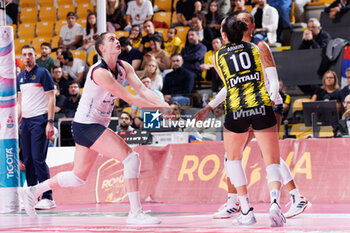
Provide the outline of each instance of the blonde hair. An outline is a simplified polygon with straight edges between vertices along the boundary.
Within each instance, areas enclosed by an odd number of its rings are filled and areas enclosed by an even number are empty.
[[[107,0],[106,9],[107,12],[105,12],[109,15],[112,15],[114,12],[117,7],[118,9],[119,4],[119,0],[115,0],[115,3],[113,7],[110,7],[109,1]]]
[[[150,58],[145,65],[142,75],[142,76],[146,76],[150,77],[152,81],[154,81],[156,76],[158,76],[160,74],[160,70],[158,64],[156,60],[152,58]],[[154,73],[149,73],[147,69],[147,67],[150,62],[154,62],[156,66],[156,69]]]
[[[335,72],[331,70],[329,70],[325,72],[322,79],[322,84],[321,88],[324,89],[326,89],[325,80],[326,73],[327,74],[329,73],[332,74],[334,78],[334,82],[333,87],[335,90],[339,90],[340,89],[337,76]]]

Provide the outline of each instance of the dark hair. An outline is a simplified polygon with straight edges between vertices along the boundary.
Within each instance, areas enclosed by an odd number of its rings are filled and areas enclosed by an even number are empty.
[[[192,18],[198,18],[201,22],[202,20],[202,14],[200,13],[194,13],[192,16]]]
[[[77,15],[73,12],[68,12],[66,16],[67,19],[69,16],[74,16],[77,20]]]
[[[102,53],[100,49],[99,48],[100,45],[103,44],[103,40],[105,37],[109,32],[104,32],[105,33],[101,33],[99,36],[99,34],[95,34],[93,37],[93,38],[95,41],[95,48],[97,53],[102,57]]]
[[[139,31],[137,38],[134,39],[138,39],[142,38],[142,30],[139,24],[136,24],[131,26],[133,27],[131,28],[138,27]],[[131,30],[130,33],[131,35]]]
[[[170,58],[174,57],[175,56],[180,56],[182,59],[182,55],[179,53],[176,52],[172,54]]]
[[[241,10],[243,11],[239,11],[236,15],[236,16],[242,13],[246,13],[249,17],[251,21],[251,24],[254,24],[255,22],[254,16],[248,11],[246,10]]]
[[[35,48],[30,44],[25,44],[27,45],[23,45],[21,49],[21,51],[24,49],[33,49],[35,53]]]
[[[141,82],[142,80],[147,78],[151,79],[152,82],[152,78],[148,76],[144,76],[140,78]]]
[[[228,40],[232,43],[237,43],[241,41],[244,33],[248,28],[247,24],[244,22],[239,20],[233,16],[228,16],[230,17],[225,18],[222,27],[222,31],[226,33],[227,35]]]
[[[143,24],[148,23],[146,22],[150,22],[154,27],[153,21],[151,20],[145,20]]]
[[[129,45],[132,46],[130,39],[127,37],[122,37],[120,38],[119,39],[120,44],[123,48],[124,47]]]
[[[42,42],[40,47],[45,46],[50,48],[51,51],[52,47],[51,49],[51,43],[47,42],[43,42],[43,44]]]
[[[208,6],[208,12],[205,16],[207,24],[208,23],[210,23],[212,19],[213,15],[211,11],[210,10],[210,5],[214,2],[215,2],[217,6],[217,10],[214,15],[215,19],[218,23],[221,23],[222,19],[223,21],[224,16],[221,10],[220,5],[217,0],[211,0]]]
[[[133,120],[133,119],[130,113],[125,111],[122,111],[120,115],[121,116],[123,114],[129,115],[127,116],[131,119],[129,120]]]
[[[88,20],[88,18],[92,15],[94,15],[96,17],[96,21],[97,19],[97,17],[95,13],[94,12],[90,12],[87,17],[86,20],[86,34],[88,35],[90,34],[91,26]],[[97,33],[97,21],[94,26],[93,27],[94,33]]]
[[[72,51],[66,50],[62,52],[63,57],[64,59],[68,59],[69,61],[73,61],[74,59],[73,54],[70,52]]]
[[[164,49],[164,40],[162,36],[163,35],[157,34],[155,34],[151,36],[150,41],[156,42],[160,42],[161,44],[161,48]]]
[[[80,89],[80,83],[77,81],[73,80],[69,82],[68,87],[69,87],[74,84],[77,84]]]
[[[62,69],[62,67],[60,66],[54,66],[52,69],[53,72],[54,70],[59,68]]]
[[[175,36],[177,33],[177,29],[173,26],[171,27],[167,30],[174,29],[175,31]]]

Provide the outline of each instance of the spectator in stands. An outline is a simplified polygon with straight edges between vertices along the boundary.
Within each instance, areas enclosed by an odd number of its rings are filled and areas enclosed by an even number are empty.
[[[147,52],[143,58],[143,62],[141,66],[142,70],[144,68],[149,59],[155,59],[157,63],[160,70],[162,71],[170,68],[171,63],[169,54],[162,48],[164,48],[163,41],[163,37],[158,34],[154,34],[150,39],[150,45],[151,51]]]
[[[123,111],[120,116],[119,118],[120,120],[120,124],[118,128],[118,132],[129,131],[133,131],[134,129],[135,128],[131,127],[132,123],[133,123],[132,118],[130,114],[130,113]]]
[[[132,110],[131,111],[131,115],[135,126],[136,124],[137,128],[142,128],[143,126],[144,109],[141,109],[136,106],[131,106]],[[147,76],[143,76],[141,79],[141,81],[147,88],[152,90],[160,99],[164,100],[164,97],[162,93],[158,90],[153,88],[153,83],[151,78]],[[140,113],[138,117],[137,115],[137,111],[140,110]],[[136,95],[139,96],[139,94]]]
[[[129,1],[126,13],[126,21],[127,25],[125,29],[128,29],[130,32],[131,26],[132,25],[136,25],[134,24],[141,25],[142,28],[142,26],[145,22],[152,19],[153,14],[153,10],[152,3],[148,0],[138,0],[134,1]]]
[[[200,65],[204,63],[204,58],[206,51],[207,53],[207,48],[200,42],[200,38],[199,33],[197,30],[191,29],[188,32],[188,45],[185,46],[181,52],[181,55],[183,59],[183,66],[188,70],[192,72],[195,76],[195,80],[200,80],[201,78],[201,70]]]
[[[300,49],[312,49],[323,48],[327,47],[328,42],[332,39],[328,32],[324,31],[321,27],[320,22],[315,18],[310,18],[307,24],[307,30],[305,30],[303,36],[303,40],[299,48]]]
[[[145,54],[146,53],[150,51],[151,51],[150,45],[150,41],[151,37],[155,34],[157,34],[159,33],[155,32],[153,22],[149,20],[147,20],[144,24],[144,30],[146,33],[146,35],[142,38],[141,43],[139,47],[139,50]]]
[[[45,68],[51,73],[52,72],[52,68],[56,66],[56,62],[55,59],[50,56],[51,50],[51,44],[47,42],[43,42],[40,47],[41,47],[41,57],[36,60],[37,65]]]
[[[73,12],[68,12],[67,15],[67,25],[62,26],[60,31],[58,44],[59,46],[63,46],[67,49],[68,48],[73,50],[81,46],[84,32],[83,28],[80,24],[76,23],[77,15]]]
[[[139,70],[142,62],[143,56],[143,54],[136,48],[132,47],[132,45],[129,38],[127,37],[120,37],[119,40],[121,47],[121,54],[119,55],[119,59],[126,61],[135,69],[133,70]]]
[[[200,65],[200,67],[202,71],[202,78],[203,80],[212,81],[212,91],[217,93],[222,85],[222,82],[215,69],[212,63],[212,59],[215,53],[221,48],[222,44],[221,38],[217,37],[212,40],[212,46],[213,50],[209,50],[209,51],[205,53],[204,59],[204,63]]]
[[[286,119],[287,119],[290,108],[291,102],[291,98],[289,94],[285,93],[283,89],[284,89],[284,85],[282,81],[280,79],[279,84],[279,93],[282,98],[283,102],[283,116],[282,121]]]
[[[94,49],[95,49],[95,41],[93,38],[94,34],[98,33],[97,32],[97,18],[95,13],[92,12],[88,14],[87,19],[86,27],[84,31],[83,38],[83,48],[86,52],[86,60],[87,60],[89,52]]]
[[[63,112],[64,104],[66,97],[60,93],[60,88],[58,84],[56,82],[54,85],[55,100],[55,114],[54,119],[55,123],[57,123],[59,118],[61,118],[65,117],[65,114]]]
[[[129,36],[130,42],[131,40],[132,47],[139,49],[142,39],[142,31],[139,25],[133,25],[131,29],[131,31]]]
[[[279,15],[279,19],[277,31],[277,41],[280,42],[282,41],[282,34],[285,32],[289,31],[289,34],[292,29],[291,23],[290,20],[290,16],[292,0],[268,0],[269,4],[277,9]]]
[[[168,29],[167,34],[167,41],[164,42],[164,49],[169,55],[170,56],[175,53],[180,53],[182,49],[182,42],[180,38],[176,36],[177,32],[177,29],[174,27],[172,27]]]
[[[190,105],[190,97],[194,83],[195,78],[193,73],[189,71],[183,66],[184,62],[181,55],[176,53],[171,56],[171,60],[173,71],[167,74],[164,79],[163,87],[162,91],[164,95],[164,100],[169,103],[170,102],[177,102],[183,106],[186,105]]]
[[[312,0],[295,0],[295,14],[296,22],[304,22],[304,9],[307,3],[308,3]]]
[[[244,0],[234,0],[234,4],[235,6],[234,10],[230,13],[230,15],[235,16],[242,11],[249,11],[246,8],[246,1]]]
[[[200,42],[204,45],[205,45],[208,50],[212,49],[211,46],[211,42],[214,37],[215,33],[208,27],[203,27],[202,21],[203,22],[202,14],[201,13],[197,13],[193,15],[192,20],[191,27],[198,32],[199,36],[199,42]],[[220,36],[220,35],[221,34],[217,35]]]
[[[18,4],[15,3],[11,0],[5,0],[6,8],[6,24],[17,24],[18,10]]]
[[[205,26],[210,29],[213,35],[213,37],[220,37],[221,35],[220,33],[221,23],[224,18],[224,16],[222,13],[220,8],[219,7],[219,3],[216,1],[218,0],[211,0],[209,4],[209,8],[208,12],[205,16]]]
[[[208,127],[208,128],[202,127],[204,128],[199,129],[199,132],[203,138],[212,140],[216,140],[218,141],[223,140],[223,136],[222,134],[223,128]],[[225,118],[225,115],[224,104],[222,103],[215,108],[211,111],[213,115],[213,120],[221,122],[222,127],[223,126]]]
[[[67,97],[69,96],[68,88],[69,84],[69,81],[63,77],[63,75],[62,68],[59,66],[54,66],[52,70],[52,76],[54,80],[54,82],[58,84],[59,85],[59,89],[60,93],[61,94]]]
[[[110,32],[114,32],[118,30],[124,30],[124,29],[126,26],[127,25],[124,17],[124,11],[125,6],[123,6],[122,1],[116,0],[108,0],[106,3],[106,7],[107,7],[106,11],[107,17],[107,31]]]
[[[339,90],[339,85],[337,76],[335,72],[331,70],[327,70],[323,76],[322,81],[322,86],[314,92],[316,93],[312,95],[312,101],[321,100],[323,100],[326,94],[329,94]]]
[[[72,53],[68,50],[67,50],[62,53],[64,59],[63,61],[63,65],[62,69],[63,73],[63,77],[67,79],[68,80],[74,80],[80,83],[80,86],[83,86],[84,82],[84,75],[88,68],[86,63],[82,60],[78,58],[74,58]]]
[[[223,15],[227,15],[230,11],[231,7],[231,1],[229,0],[216,0],[218,4],[219,9],[220,8]],[[203,7],[205,12],[209,12],[209,8],[210,2],[213,0],[208,0],[204,1]]]
[[[278,11],[273,7],[268,4],[267,5],[267,0],[257,0],[258,6],[252,9],[252,12],[251,12],[254,17],[255,21],[255,28],[253,32],[253,34],[261,40],[268,41],[270,45],[272,45],[276,43],[277,39],[277,31],[279,18]]]
[[[159,69],[157,61],[153,58],[152,58],[150,59],[149,59],[145,66],[144,70],[140,72],[141,75],[139,76],[144,77],[149,77],[152,81],[152,89],[154,89],[160,91],[162,90],[163,86],[163,78],[160,73],[160,69]]]
[[[344,114],[342,116],[342,120],[344,120],[349,121],[350,119],[350,94],[346,96],[343,103],[344,110]],[[349,128],[348,130],[350,130]]]
[[[195,0],[179,0],[176,4],[176,14],[178,23],[173,24],[173,26],[188,26],[191,24],[191,20],[194,13],[200,13],[202,6],[201,1]]]
[[[71,81],[69,84],[68,91],[69,89],[69,97],[65,99],[64,103],[63,110],[64,113],[67,118],[73,118],[74,116],[79,103],[79,101],[81,97],[80,93],[80,89],[79,82],[75,81]]]
[[[344,101],[346,96],[350,94],[350,67],[348,67],[345,72],[348,84],[348,85],[343,88],[342,89],[329,94],[327,93],[324,97],[324,99],[334,99],[339,100],[342,104]]]
[[[62,67],[63,65],[64,60],[63,55],[63,51],[67,50],[63,47],[65,46],[59,46],[56,51],[56,65]]]
[[[350,0],[336,0],[333,2],[327,7],[324,10],[329,16],[331,19],[335,19],[339,18],[344,14],[350,10]]]

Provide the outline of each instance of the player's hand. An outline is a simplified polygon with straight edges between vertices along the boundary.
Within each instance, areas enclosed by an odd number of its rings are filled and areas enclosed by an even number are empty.
[[[49,140],[54,134],[54,126],[53,124],[48,122],[46,126],[46,136]]]
[[[197,122],[198,121],[203,121],[207,118],[210,113],[212,109],[208,104],[207,106],[206,106],[195,114],[194,116]]]

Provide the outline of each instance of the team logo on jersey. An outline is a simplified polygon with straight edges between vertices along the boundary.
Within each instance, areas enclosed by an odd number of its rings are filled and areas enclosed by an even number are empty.
[[[7,128],[13,128],[14,124],[14,121],[11,115],[10,115],[7,120],[7,126],[6,124]]]
[[[33,75],[31,78],[31,80],[35,80],[36,79],[36,75]]]
[[[157,109],[157,112],[144,112],[144,122],[143,127],[146,129],[159,129],[161,126],[161,114]]]

